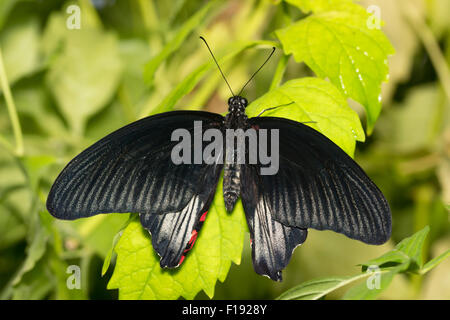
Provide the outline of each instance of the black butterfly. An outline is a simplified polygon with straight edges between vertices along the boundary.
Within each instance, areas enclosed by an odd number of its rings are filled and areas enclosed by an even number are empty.
[[[224,170],[223,193],[226,208],[230,213],[239,197],[241,197],[251,237],[253,265],[257,273],[281,282],[281,270],[286,267],[295,248],[306,240],[308,228],[331,230],[370,244],[381,244],[389,239],[391,231],[391,215],[387,201],[381,192],[354,160],[329,139],[305,124],[278,117],[259,117],[247,118],[245,111],[247,99],[235,94],[228,100],[229,112],[225,117],[214,113],[199,111],[176,111],[154,115],[132,123],[108,135],[75,157],[62,171],[51,188],[47,201],[48,211],[57,218],[70,220],[110,212],[130,212],[139,213],[142,226],[151,233],[153,247],[161,258],[160,266],[172,268],[179,266],[193,245],[213,199],[220,174]],[[260,175],[261,163],[249,164],[210,162],[175,164],[171,159],[172,150],[179,143],[171,139],[173,131],[180,128],[192,133],[196,130],[194,121],[202,121],[201,133],[209,129],[217,129],[223,133],[228,129],[279,129],[279,169],[275,175]],[[229,146],[224,146],[223,153],[227,152]],[[224,154],[214,154],[218,157]]]

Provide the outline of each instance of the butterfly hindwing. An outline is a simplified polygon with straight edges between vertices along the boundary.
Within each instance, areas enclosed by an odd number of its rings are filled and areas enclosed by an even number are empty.
[[[252,256],[254,269],[258,274],[265,275],[276,281],[281,281],[281,270],[287,266],[295,248],[306,240],[308,230],[295,227],[289,227],[279,222],[274,219],[274,213],[268,200],[269,190],[263,191],[264,185],[261,183],[258,166],[244,165],[242,168],[241,193],[242,201],[252,241]]]
[[[386,200],[381,192],[354,160],[329,139],[315,130],[303,124],[286,119],[273,117],[256,117],[248,120],[252,126],[259,129],[279,129],[279,171],[274,175],[260,175],[264,196],[272,210],[273,219],[287,226],[302,228],[312,228],[322,230],[331,230],[370,244],[380,244],[385,242],[389,239],[391,231],[391,218],[390,209]]]
[[[157,215],[148,213],[144,214],[140,214],[141,225],[152,235],[152,246],[161,258],[160,263],[161,267],[166,267],[173,268],[179,266],[183,261],[185,256],[193,247],[210,206],[214,197],[218,179],[221,171],[221,166],[216,166],[214,171],[204,176],[198,184],[199,188],[197,194],[195,194],[185,207],[181,211]]]

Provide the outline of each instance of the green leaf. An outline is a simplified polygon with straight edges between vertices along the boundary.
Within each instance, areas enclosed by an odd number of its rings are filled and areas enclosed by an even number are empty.
[[[395,268],[397,269],[386,272],[380,272],[378,275],[374,274],[368,276],[380,277],[379,282],[379,286],[376,286],[375,283],[372,283],[372,287],[369,287],[368,283],[373,279],[369,278],[353,287],[348,290],[342,299],[347,300],[371,300],[375,299],[378,295],[388,288],[394,277],[399,271],[400,267]]]
[[[409,237],[404,239],[394,249],[379,257],[362,264],[362,273],[358,275],[346,277],[334,277],[318,279],[305,282],[283,293],[277,299],[318,299],[323,297],[327,294],[348,284],[367,278],[367,280],[358,284],[347,291],[342,299],[374,299],[383,291],[387,288],[396,274],[411,271],[416,272],[422,265],[422,248],[429,230],[428,226]],[[431,261],[418,273],[422,274],[434,267],[450,255],[450,249]]]
[[[361,12],[365,12],[364,8],[358,5],[354,4],[352,0],[284,0],[287,2],[301,9],[304,13],[312,12],[317,13],[319,12],[334,11]]]
[[[127,226],[115,248],[117,255],[115,270],[108,285],[109,289],[119,288],[119,299],[176,299],[181,296],[187,299],[193,299],[200,290],[204,290],[209,297],[213,297],[216,280],[224,281],[227,275],[232,262],[240,264],[244,235],[247,229],[242,207],[239,203],[232,214],[228,214],[224,208],[221,184],[219,180],[219,185],[212,205],[194,246],[187,256],[182,265],[175,269],[161,269],[159,263],[159,257],[152,247],[150,237],[147,231],[143,229],[139,221],[135,219]]]
[[[27,248],[26,250],[27,256],[21,267],[17,272],[12,281],[12,286],[16,286],[21,280],[24,274],[33,269],[38,261],[41,259],[45,252],[49,235],[47,231],[41,224],[41,216],[40,214],[33,219],[37,219],[33,226],[32,234],[29,239]]]
[[[87,219],[82,219],[75,222],[75,225],[82,239],[82,242],[97,253],[103,258],[107,256],[111,246],[111,241],[127,220],[128,220],[129,214],[115,213],[104,215],[100,215]]]
[[[112,259],[113,253],[114,255],[114,250],[116,246],[118,241],[122,235],[123,233],[123,228],[114,236],[110,250],[107,253],[103,263],[101,275],[104,276],[108,270]]]
[[[389,267],[401,265],[403,266],[403,270],[405,270],[409,267],[410,259],[406,254],[400,251],[394,249],[394,250],[388,252],[377,258],[369,260],[361,265],[364,272],[368,267],[372,266],[385,267]]]
[[[26,169],[26,173],[27,173],[30,185],[33,190],[37,190],[38,185],[40,180],[43,176],[49,166],[56,162],[56,160],[53,156],[49,155],[25,155],[21,160]]]
[[[397,248],[393,251],[387,253],[379,258],[371,260],[370,262],[363,264],[366,266],[375,265],[381,266],[381,270],[388,272],[382,272],[380,280],[380,287],[370,289],[365,282],[355,286],[347,291],[342,299],[362,300],[374,299],[387,288],[396,274],[408,271],[415,271],[414,269],[410,270],[410,264],[418,259],[421,260],[421,249],[429,229],[428,226],[411,237],[405,239],[397,245]],[[417,272],[422,275],[426,273],[450,256],[450,249],[427,263]],[[389,266],[396,263],[400,264],[393,267]]]
[[[50,98],[44,85],[41,85],[33,87],[16,87],[14,91],[14,100],[20,117],[32,117],[39,130],[46,133],[50,136],[54,136],[63,137],[68,135],[64,123],[60,117],[55,114],[56,113],[47,106],[50,104]],[[39,146],[40,153],[50,153],[50,147],[43,149],[42,146]],[[0,109],[4,104],[0,102]],[[45,122],[41,120],[45,118]]]
[[[87,119],[104,107],[114,94],[121,74],[121,64],[116,36],[112,34],[91,29],[72,30],[67,33],[63,50],[53,61],[47,74],[47,84],[57,101],[60,109],[74,131],[78,134],[82,134]]]
[[[356,112],[349,107],[345,98],[340,91],[327,81],[317,78],[303,78],[288,81],[281,86],[275,88],[253,102],[247,107],[246,111],[249,116],[256,116],[263,110],[274,106],[285,105],[275,109],[264,112],[262,116],[274,116],[288,118],[300,122],[304,122],[313,121],[313,123],[305,123],[325,135],[339,146],[352,157],[355,149],[356,140],[360,141],[364,141],[364,133],[360,121]]]
[[[424,265],[420,271],[420,274],[424,274],[426,273],[435,267],[450,256],[450,249],[449,249],[437,257],[431,260]]]
[[[53,55],[57,53],[58,50],[62,49],[63,42],[67,35],[69,31],[65,25],[66,21],[65,17],[61,13],[57,12],[53,12],[53,13],[49,15],[41,40],[40,47],[42,54],[48,59]]]
[[[381,110],[381,83],[387,80],[388,72],[387,57],[395,51],[381,30],[367,27],[367,14],[342,11],[330,11],[313,14],[283,29],[277,30],[276,34],[282,44],[286,54],[292,53],[297,62],[305,62],[320,78],[327,78],[347,96],[362,104],[366,110],[367,118],[367,130],[369,134]]]
[[[332,277],[313,280],[304,282],[300,285],[290,289],[280,295],[277,299],[282,300],[315,300],[319,299],[323,297],[327,294],[337,289],[367,276],[366,274],[360,274],[360,275],[344,277]]]
[[[144,72],[144,80],[149,86],[153,86],[154,75],[159,66],[175,51],[177,50],[184,41],[188,35],[202,23],[206,15],[216,1],[209,1],[206,5],[183,24],[172,39],[166,44],[162,50],[145,65]]]
[[[381,275],[380,283],[380,287],[370,289],[364,282],[352,288],[345,294],[344,299],[374,299],[389,286],[394,276],[399,273],[409,271],[415,271],[422,266],[422,249],[429,230],[428,226],[423,229],[398,243],[395,249],[375,259],[373,259],[363,264],[363,272],[369,267],[378,266],[382,270],[388,272]]]
[[[15,24],[5,30],[1,36],[0,45],[2,47],[6,72],[10,85],[12,84],[21,78],[34,72],[40,67],[39,54],[39,24],[37,20],[29,17],[26,22]]]
[[[415,267],[421,268],[423,265],[423,256],[422,252],[425,241],[430,229],[428,225],[426,227],[416,233],[410,237],[404,239],[396,246],[396,250],[404,253],[411,258],[411,263],[415,264]]]
[[[0,188],[0,212],[2,212],[0,215],[0,250],[4,250],[4,249],[12,246],[16,243],[22,240],[25,236],[27,231],[25,226],[22,222],[19,214],[14,213],[15,208],[8,204],[7,203],[3,204],[2,202],[6,202],[2,198],[6,194],[22,187],[13,185],[13,186],[5,188]]]
[[[25,274],[19,284],[16,285],[12,290],[12,300],[33,300],[44,299],[48,294],[54,285],[52,277],[53,276],[48,267],[48,260],[44,256],[29,272]]]
[[[393,266],[402,265],[402,267],[399,271],[407,271],[405,270],[413,271],[421,268],[423,264],[422,259],[422,251],[425,240],[429,231],[429,227],[427,226],[410,237],[404,239],[396,245],[395,249],[379,257],[362,264],[364,271],[368,266],[375,265],[382,267],[384,265]]]

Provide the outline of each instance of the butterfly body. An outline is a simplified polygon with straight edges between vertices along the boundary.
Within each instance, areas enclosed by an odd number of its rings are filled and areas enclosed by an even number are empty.
[[[238,157],[236,143],[233,139],[233,145],[226,144],[225,151],[224,180],[223,178],[223,195],[226,209],[229,213],[232,211],[240,195],[240,191],[241,185],[240,181],[241,173],[241,166],[238,162]],[[228,100],[229,112],[225,117],[224,122],[224,130],[235,130],[240,129],[245,130],[249,127],[247,115],[245,113],[245,109],[247,105],[247,101],[244,97],[236,96],[231,98]],[[229,157],[230,153],[234,153],[232,157]]]

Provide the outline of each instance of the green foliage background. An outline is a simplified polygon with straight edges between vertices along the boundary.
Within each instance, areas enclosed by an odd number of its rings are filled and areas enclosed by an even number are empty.
[[[320,0],[172,1],[53,0],[37,1],[4,0],[0,2],[0,259],[0,299],[102,299],[207,298],[230,299],[315,298],[450,299],[450,259],[446,259],[450,245],[449,205],[450,201],[450,23],[446,14],[450,8],[447,0],[379,1]],[[393,235],[389,242],[381,246],[370,246],[331,232],[310,231],[307,241],[296,250],[280,284],[255,274],[252,267],[248,234],[241,205],[230,215],[225,214],[219,189],[196,245],[179,270],[161,271],[147,235],[130,214],[110,214],[70,222],[54,220],[45,209],[46,195],[57,174],[71,158],[101,137],[130,122],[154,113],[180,109],[204,109],[223,114],[230,93],[198,35],[204,36],[214,51],[232,87],[237,91],[266,58],[272,46],[278,47],[275,55],[246,89],[244,94],[251,102],[247,113],[254,116],[264,108],[294,101],[291,105],[266,113],[306,122],[329,137],[356,159],[385,194],[393,210]],[[382,290],[367,291],[364,280],[367,266],[380,265],[383,273]],[[66,284],[68,265],[79,265],[82,273],[80,290],[69,290]],[[81,13],[81,30],[66,28],[70,5],[78,5]],[[378,7],[382,22],[367,13],[368,6]],[[379,23],[383,29],[366,28],[366,23]]]

